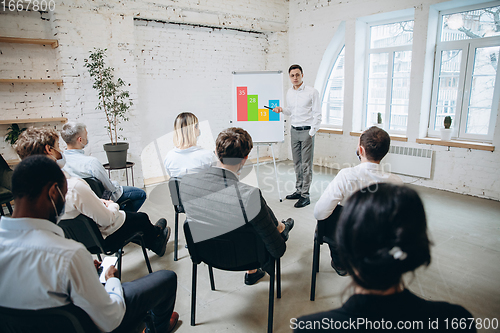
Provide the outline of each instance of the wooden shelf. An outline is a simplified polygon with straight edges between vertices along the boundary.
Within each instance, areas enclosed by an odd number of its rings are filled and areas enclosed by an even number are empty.
[[[55,48],[59,47],[58,40],[54,39],[41,39],[29,38],[7,37],[0,37],[0,42],[7,43],[12,43],[31,44],[46,45],[50,45],[53,47],[51,48]]]
[[[63,80],[61,79],[0,79],[0,83],[56,83],[58,87],[63,85]]]
[[[408,138],[406,136],[402,135],[389,134],[391,141],[396,141],[407,142],[408,140]],[[356,132],[350,132],[350,136],[355,136],[360,137],[362,133],[363,132],[359,132],[355,131]]]
[[[416,139],[416,142],[420,144],[425,144],[445,146],[471,149],[482,150],[493,152],[495,148],[492,144],[476,142],[464,141],[455,140],[447,141],[441,140],[438,138],[423,138],[421,139]]]
[[[325,128],[321,128],[316,132],[320,133],[335,134],[343,135],[343,130],[339,129]]]
[[[60,122],[65,123],[68,119],[65,117],[50,117],[48,118],[41,118],[21,119],[12,119],[0,120],[0,124],[16,124],[35,123],[56,122]]]

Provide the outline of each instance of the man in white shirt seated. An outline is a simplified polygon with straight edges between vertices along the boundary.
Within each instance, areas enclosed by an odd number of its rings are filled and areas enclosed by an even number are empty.
[[[110,199],[119,204],[124,211],[137,212],[146,200],[146,192],[142,189],[130,186],[121,186],[116,182],[112,182],[109,178],[108,173],[96,157],[86,156],[83,149],[88,145],[88,133],[85,125],[81,123],[77,123],[69,122],[64,125],[60,135],[67,144],[67,149],[64,153],[66,163],[63,170],[69,173],[72,177],[85,178],[93,177],[101,181],[105,190],[111,193]],[[127,200],[126,204],[122,206],[122,203]]]
[[[18,309],[41,309],[59,307],[72,303],[85,311],[100,330],[107,332],[125,332],[138,325],[143,321],[147,311],[152,310],[154,323],[157,332],[170,332],[178,321],[178,314],[173,311],[176,296],[177,278],[175,272],[163,270],[158,271],[131,282],[122,284],[115,276],[117,270],[113,265],[105,272],[106,280],[104,287],[100,282],[91,255],[82,244],[64,237],[63,231],[57,224],[64,210],[67,181],[59,166],[45,155],[35,155],[26,158],[15,168],[12,179],[12,190],[15,202],[15,207],[11,218],[1,216],[0,225],[0,306]]]
[[[159,256],[164,256],[166,249],[166,245],[171,231],[165,219],[158,220],[153,226],[147,214],[142,212],[127,212],[120,210],[119,205],[111,201],[98,198],[87,183],[82,179],[70,176],[67,180],[68,187],[66,198],[65,212],[61,219],[72,219],[82,214],[92,219],[98,226],[107,246],[111,248],[119,248],[127,238],[128,239],[138,232],[143,232],[145,247],[153,251]],[[30,127],[20,135],[14,147],[21,160],[32,155],[43,154],[55,161],[62,169],[66,163],[59,147],[59,136],[55,130],[47,127]]]
[[[329,185],[316,204],[314,210],[314,215],[317,220],[325,220],[331,218],[330,223],[336,223],[331,217],[333,212],[337,205],[347,199],[354,193],[363,188],[375,183],[387,183],[402,184],[402,180],[397,176],[383,171],[380,163],[383,158],[388,153],[390,145],[390,137],[388,133],[379,127],[373,126],[362,133],[359,139],[356,153],[361,163],[357,166],[340,170],[334,179]],[[339,265],[339,259],[333,235],[329,235],[329,239],[328,244],[330,248],[332,259],[332,266],[339,275],[343,276],[348,273]]]

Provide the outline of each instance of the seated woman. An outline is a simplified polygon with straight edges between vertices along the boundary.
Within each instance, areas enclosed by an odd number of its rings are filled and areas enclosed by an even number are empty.
[[[168,152],[164,160],[164,165],[167,172],[170,177],[181,177],[185,174],[190,173],[195,173],[205,169],[208,169],[215,160],[214,153],[196,146],[197,140],[201,133],[199,127],[198,118],[193,114],[189,112],[179,113],[174,122],[174,135],[173,140],[176,148]]]
[[[407,187],[384,183],[371,185],[357,192],[347,200],[336,230],[336,237],[342,263],[353,279],[354,293],[341,308],[301,317],[290,325],[295,332],[334,331],[355,330],[381,332],[379,331],[429,332],[456,331],[457,327],[451,322],[467,322],[462,331],[476,332],[475,324],[470,326],[472,315],[461,306],[443,302],[425,300],[417,296],[405,288],[402,275],[407,272],[412,272],[420,266],[430,264],[430,242],[428,238],[426,220],[423,204],[415,191]]]
[[[153,251],[159,256],[164,256],[170,232],[165,219],[160,219],[156,224],[152,225],[147,214],[143,213],[126,212],[120,209],[118,204],[111,201],[98,198],[87,183],[84,180],[67,175],[67,192],[65,198],[65,213],[58,219],[72,219],[82,214],[92,219],[98,226],[107,245],[114,248],[120,247],[124,241],[139,231],[143,231],[145,247]],[[62,169],[66,163],[59,147],[59,136],[55,130],[47,127],[36,128],[30,127],[20,135],[14,147],[21,160],[32,155],[43,154],[54,160]]]

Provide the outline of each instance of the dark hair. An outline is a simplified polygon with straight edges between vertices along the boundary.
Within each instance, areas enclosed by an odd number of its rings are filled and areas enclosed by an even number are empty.
[[[388,133],[384,130],[376,126],[372,126],[361,134],[360,139],[360,145],[365,149],[367,160],[378,162],[382,160],[389,150],[390,146],[390,137]]]
[[[56,162],[44,155],[33,155],[25,158],[18,164],[14,170],[12,177],[12,192],[15,200],[17,198],[27,197],[32,199],[36,198],[41,194],[42,190],[47,184],[57,182],[61,190],[63,189],[66,179],[61,169]]]
[[[232,127],[222,131],[218,136],[216,140],[216,149],[217,155],[222,164],[235,165],[241,162],[242,159],[248,156],[253,146],[252,138],[248,132],[241,128]]]
[[[400,282],[402,275],[406,272],[412,271],[424,264],[429,265],[431,260],[430,253],[430,242],[428,238],[425,213],[423,205],[417,193],[409,187],[384,183],[372,185],[356,192],[347,200],[339,220],[336,231],[336,239],[341,262],[353,278],[355,283],[366,289],[386,290]]]
[[[289,68],[288,73],[292,72],[290,71],[294,69],[299,69],[302,75],[303,73],[303,71],[301,66],[297,64],[293,64],[295,65],[291,65]]]

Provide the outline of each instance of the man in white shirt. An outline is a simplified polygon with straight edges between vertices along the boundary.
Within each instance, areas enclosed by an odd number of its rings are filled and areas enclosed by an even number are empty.
[[[287,103],[286,107],[276,107],[272,111],[284,114],[290,116],[291,128],[291,144],[296,176],[296,191],[292,194],[286,196],[286,199],[298,199],[294,206],[298,208],[306,206],[310,204],[309,191],[312,180],[312,168],[314,148],[314,138],[317,131],[319,130],[322,116],[318,91],[315,88],[307,86],[303,83],[303,72],[301,66],[297,65],[292,65],[289,69],[289,77],[293,86],[288,90],[286,99]]]
[[[142,189],[130,186],[120,186],[118,183],[110,181],[108,173],[98,159],[94,157],[85,155],[84,149],[88,144],[88,134],[85,124],[69,122],[62,127],[61,136],[67,145],[67,149],[64,153],[66,163],[63,170],[69,173],[72,177],[85,178],[94,177],[102,183],[106,191],[110,192],[110,199],[119,204],[124,211],[137,212],[146,200],[146,192]],[[122,205],[125,200],[126,204]]]
[[[380,162],[389,150],[390,144],[390,137],[388,133],[379,127],[373,126],[362,133],[359,139],[356,153],[361,162],[358,166],[340,170],[334,179],[329,185],[316,204],[314,210],[314,215],[317,220],[326,220],[330,218],[337,205],[347,199],[354,193],[363,188],[375,183],[386,183],[403,184],[401,179],[397,176],[383,171]],[[328,242],[331,251],[332,259],[332,267],[336,270],[339,275],[345,275],[346,271],[340,266],[335,244],[334,240],[335,236],[329,236],[333,240]],[[331,223],[337,223],[332,219]]]
[[[64,210],[67,184],[64,174],[53,160],[43,155],[35,155],[26,158],[15,168],[12,179],[12,190],[15,202],[15,207],[11,218],[3,217],[0,221],[0,287],[0,306],[18,309],[41,309],[59,307],[72,303],[85,311],[100,330],[107,332],[122,332],[136,326],[142,321],[149,310],[153,312],[154,324],[158,332],[169,332],[179,316],[173,310],[175,302],[177,283],[176,273],[169,271],[158,271],[132,282],[121,284],[120,280],[115,277],[117,269],[112,265],[105,273],[106,283],[103,287],[99,280],[91,255],[82,244],[64,237],[63,231],[57,224]]]

